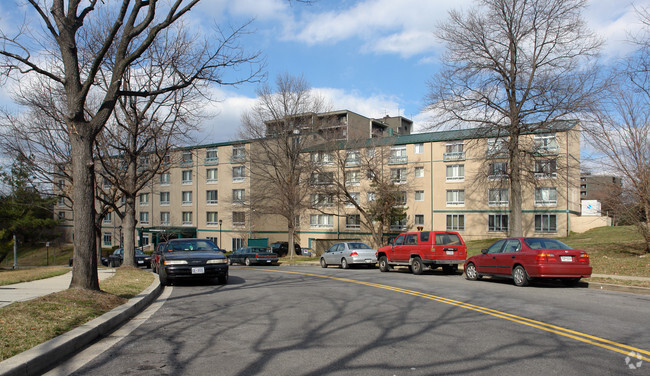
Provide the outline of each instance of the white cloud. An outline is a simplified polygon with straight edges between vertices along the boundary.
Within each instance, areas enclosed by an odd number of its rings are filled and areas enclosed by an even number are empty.
[[[364,96],[357,92],[347,92],[343,89],[335,88],[315,88],[314,91],[324,97],[332,106],[332,110],[342,110],[344,109],[352,111],[364,116],[378,118],[387,115],[392,116],[396,116],[400,110],[399,99],[393,96],[379,95]],[[399,113],[401,116],[404,113]]]
[[[213,89],[213,97],[218,100],[207,104],[204,109],[205,120],[202,122],[200,130],[196,136],[196,140],[198,144],[202,144],[238,140],[242,114],[253,106],[255,102],[255,98],[251,98],[228,91],[217,89]]]

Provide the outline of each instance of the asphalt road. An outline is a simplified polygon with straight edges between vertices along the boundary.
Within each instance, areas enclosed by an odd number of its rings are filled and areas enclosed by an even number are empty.
[[[419,276],[397,271],[382,274],[379,270],[302,267],[231,267],[229,285],[182,284],[166,288],[156,305],[130,332],[111,342],[101,341],[75,375],[390,375],[474,374],[579,375],[621,374],[648,375],[650,370],[650,296],[561,286],[551,284],[520,288],[507,281],[467,281],[463,277],[431,273]],[[626,356],[633,351],[642,353],[646,360],[642,361]],[[59,373],[69,373],[70,369],[59,368]]]

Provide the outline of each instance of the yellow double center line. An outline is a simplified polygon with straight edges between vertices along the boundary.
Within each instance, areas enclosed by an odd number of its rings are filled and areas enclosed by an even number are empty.
[[[343,282],[352,283],[383,289],[419,297],[443,303],[474,311],[542,330],[548,332],[556,334],[616,352],[627,355],[631,352],[635,352],[640,356],[639,360],[650,361],[650,351],[645,350],[591,335],[535,320],[484,307],[412,290],[386,285],[343,278],[309,273],[262,269],[257,270],[271,271],[279,273],[301,275],[335,280]]]

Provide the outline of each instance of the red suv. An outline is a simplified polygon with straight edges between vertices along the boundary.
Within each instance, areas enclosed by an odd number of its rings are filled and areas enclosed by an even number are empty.
[[[380,271],[385,272],[390,270],[394,266],[408,266],[414,274],[418,275],[423,273],[425,269],[434,269],[441,265],[446,273],[455,273],[459,265],[465,262],[467,252],[465,243],[459,233],[447,231],[423,231],[403,233],[398,236],[391,245],[385,246],[378,249],[377,255]]]

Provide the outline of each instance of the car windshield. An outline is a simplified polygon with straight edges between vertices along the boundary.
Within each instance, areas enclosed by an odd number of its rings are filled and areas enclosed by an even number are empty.
[[[218,251],[219,249],[214,243],[208,240],[194,239],[196,240],[185,240],[179,241],[169,242],[169,250],[172,251]]]
[[[140,249],[135,249],[135,254],[138,255],[147,255]]]
[[[554,239],[544,238],[527,238],[523,241],[532,249],[539,249],[543,250],[550,249],[572,249],[571,247],[558,240]]]
[[[360,242],[357,242],[353,243],[348,243],[348,247],[351,249],[371,249],[371,247],[364,243]]]

